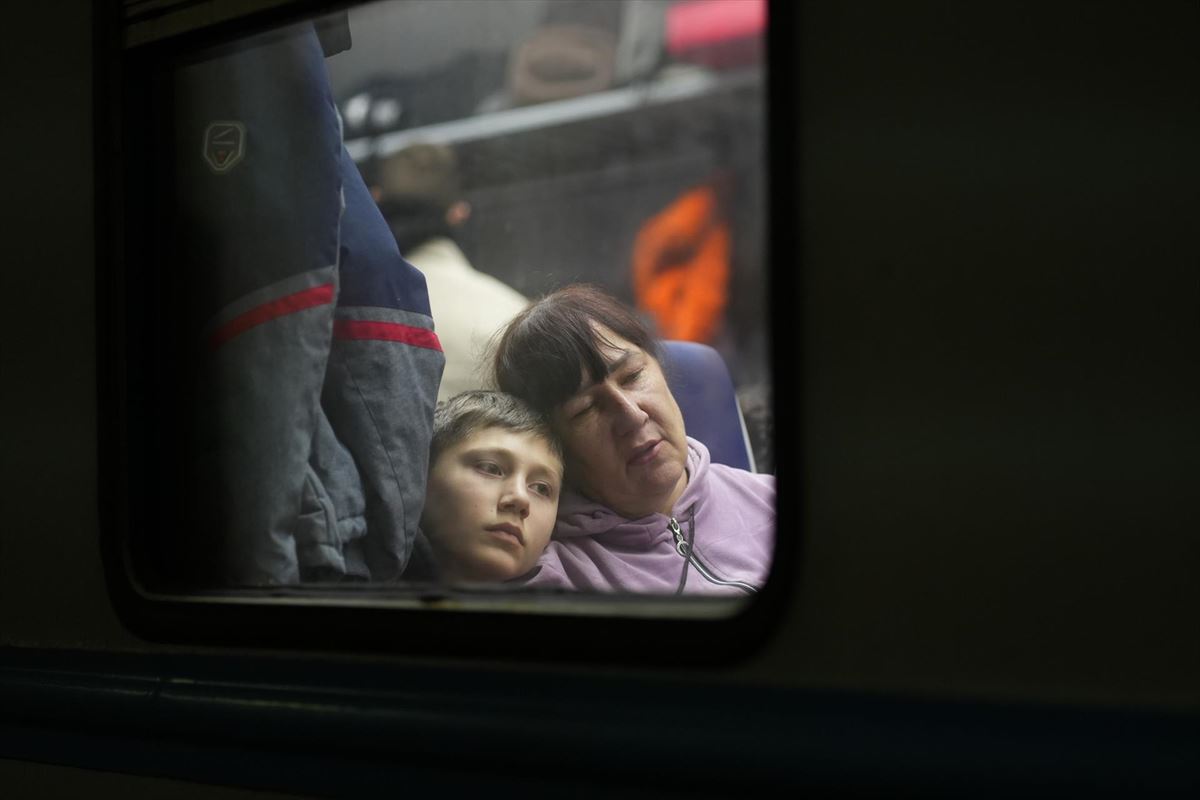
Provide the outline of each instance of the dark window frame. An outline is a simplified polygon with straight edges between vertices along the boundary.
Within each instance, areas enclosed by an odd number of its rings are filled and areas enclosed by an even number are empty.
[[[703,619],[671,617],[608,617],[585,614],[514,613],[501,610],[447,610],[434,598],[423,609],[283,601],[243,602],[227,595],[217,603],[196,596],[151,594],[139,580],[135,543],[165,529],[166,510],[139,490],[141,470],[161,471],[139,456],[164,432],[140,424],[139,385],[153,378],[153,367],[132,351],[129,309],[139,301],[129,276],[147,255],[138,248],[132,227],[148,198],[136,192],[148,166],[139,159],[138,136],[149,77],[155,70],[206,48],[346,6],[342,3],[299,2],[130,48],[122,45],[122,21],[98,14],[95,53],[98,395],[102,434],[99,443],[101,542],[110,596],[121,621],[135,634],[155,642],[259,648],[636,664],[707,665],[743,660],[768,641],[796,593],[802,524],[803,459],[798,432],[803,413],[799,396],[791,396],[786,419],[774,413],[776,453],[786,448],[795,456],[778,464],[777,541],[770,576],[763,589],[732,616]],[[785,2],[770,2],[767,38],[767,184],[766,301],[772,310],[770,367],[777,395],[787,393],[779,377],[800,372],[796,309],[785,304],[799,286],[798,270],[772,267],[772,254],[799,252],[798,235],[789,221],[797,208],[798,130],[794,99],[799,87],[799,60],[792,40],[795,18]],[[635,602],[652,607],[657,598],[639,597]]]

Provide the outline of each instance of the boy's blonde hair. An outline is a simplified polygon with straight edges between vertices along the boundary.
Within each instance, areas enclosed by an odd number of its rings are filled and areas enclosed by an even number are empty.
[[[438,404],[435,410],[429,463],[431,470],[442,452],[481,430],[496,427],[518,433],[530,433],[542,438],[562,463],[564,457],[562,444],[545,417],[524,401],[509,393],[487,390],[470,390],[458,394]]]

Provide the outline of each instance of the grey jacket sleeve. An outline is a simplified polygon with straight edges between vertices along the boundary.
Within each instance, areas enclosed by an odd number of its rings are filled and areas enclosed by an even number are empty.
[[[412,552],[423,505],[433,408],[444,360],[433,327],[423,275],[400,257],[394,240],[343,146],[319,44],[309,26],[274,36],[183,70],[176,81],[175,157],[179,215],[171,266],[196,274],[192,316],[207,320],[196,374],[196,480],[189,555],[211,562],[202,569],[207,585],[263,585],[346,578],[393,580],[402,575]]]
[[[240,585],[287,583],[299,580],[296,530],[319,413],[319,400],[331,345],[338,280],[338,244],[342,210],[341,133],[320,47],[309,25],[285,31],[179,70],[173,81],[172,164],[168,181],[175,189],[170,258],[161,268],[181,271],[190,278],[187,297],[176,298],[186,309],[183,317],[196,323],[195,382],[194,464],[198,475],[190,517],[191,545],[183,551],[207,561],[204,581]]]
[[[402,575],[412,554],[423,507],[434,406],[445,359],[433,328],[424,276],[400,256],[396,243],[348,155],[343,156],[346,204],[341,241],[341,287],[333,330],[333,341],[321,403],[338,439],[352,456],[360,478],[365,501],[366,536],[361,542],[361,553],[372,581],[394,581]]]

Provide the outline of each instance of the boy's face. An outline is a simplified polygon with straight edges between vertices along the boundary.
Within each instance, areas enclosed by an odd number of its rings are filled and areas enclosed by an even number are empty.
[[[431,469],[422,524],[449,578],[474,581],[501,581],[517,577],[530,570],[547,545],[554,527],[562,478],[562,463],[542,437],[495,427],[482,429],[443,451]]]

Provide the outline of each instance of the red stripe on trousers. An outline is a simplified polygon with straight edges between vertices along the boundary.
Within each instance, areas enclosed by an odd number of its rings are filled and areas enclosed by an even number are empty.
[[[209,339],[209,344],[212,349],[218,348],[231,339],[254,327],[279,317],[307,309],[331,303],[334,298],[334,287],[331,282],[300,291],[268,302],[254,308],[236,317],[213,332]]]
[[[352,320],[335,320],[333,332],[335,338],[346,340],[371,340],[394,341],[442,352],[439,339],[433,331],[419,327],[387,322]]]

